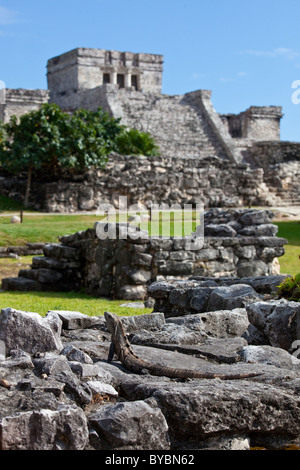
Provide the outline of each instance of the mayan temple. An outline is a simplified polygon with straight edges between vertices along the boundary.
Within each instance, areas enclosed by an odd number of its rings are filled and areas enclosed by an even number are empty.
[[[121,118],[122,124],[150,133],[155,139],[160,149],[160,156],[149,163],[156,168],[154,179],[155,189],[146,189],[149,173],[146,165],[131,160],[132,168],[139,166],[140,175],[139,182],[132,182],[131,199],[136,192],[138,202],[145,202],[145,194],[156,197],[160,203],[164,195],[171,193],[169,183],[174,184],[173,198],[175,202],[195,201],[202,200],[209,206],[238,206],[247,204],[276,205],[296,204],[300,202],[298,184],[300,171],[299,166],[300,144],[280,141],[280,123],[283,113],[281,106],[253,106],[237,114],[219,114],[213,107],[211,90],[198,90],[179,95],[162,94],[163,55],[112,51],[100,49],[78,48],[48,60],[47,67],[48,90],[7,89],[5,103],[0,104],[0,118],[6,123],[12,115],[18,115],[38,108],[45,102],[56,103],[65,111],[70,113],[79,108],[95,110],[100,107],[116,118]],[[102,188],[91,186],[86,202],[81,202],[80,189],[72,188],[73,207],[69,201],[68,190],[64,187],[65,202],[55,200],[54,189],[48,191],[42,207],[47,210],[80,210],[85,208],[94,209],[103,199],[108,200],[107,187],[102,184]],[[104,178],[109,178],[115,171],[115,194],[126,185],[115,161],[109,163]],[[192,169],[194,173],[183,178],[181,167]],[[242,186],[236,183],[241,181],[240,173],[246,176]],[[166,172],[170,172],[169,178],[163,178]],[[158,197],[160,189],[162,196]]]

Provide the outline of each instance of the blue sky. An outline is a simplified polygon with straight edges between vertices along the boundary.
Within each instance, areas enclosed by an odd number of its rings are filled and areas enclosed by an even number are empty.
[[[164,54],[163,94],[181,94],[199,89],[212,89],[212,101],[217,113],[238,113],[253,105],[258,106],[271,105],[282,106],[284,115],[281,125],[281,140],[300,141],[300,104],[292,103],[292,83],[300,78],[300,49],[299,32],[300,0],[84,0],[0,0],[0,78],[8,88],[47,88],[46,65],[48,59],[77,47],[101,48],[123,51]]]

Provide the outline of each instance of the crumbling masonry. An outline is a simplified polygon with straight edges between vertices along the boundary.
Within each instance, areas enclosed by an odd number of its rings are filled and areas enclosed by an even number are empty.
[[[115,193],[126,195],[131,198],[138,193],[140,203],[144,204],[150,200],[160,203],[172,201],[177,203],[204,202],[207,207],[241,206],[250,204],[277,205],[298,204],[300,200],[298,183],[300,171],[299,163],[300,144],[280,141],[280,121],[283,115],[281,106],[252,107],[237,115],[231,114],[221,115],[216,112],[211,101],[211,90],[200,90],[174,96],[162,94],[163,55],[121,52],[98,49],[78,48],[48,60],[47,68],[48,90],[6,90],[6,102],[0,106],[0,118],[6,122],[13,114],[18,116],[33,109],[38,109],[44,101],[58,104],[63,110],[71,112],[79,108],[95,110],[100,106],[115,118],[121,117],[123,124],[151,133],[160,147],[161,156],[146,162],[137,159],[123,162],[119,156],[112,156],[106,172],[94,173],[93,177],[84,177],[74,183],[55,182],[40,192],[32,191],[31,204],[38,209],[56,211],[95,210],[101,202],[111,202]],[[2,194],[15,197],[22,197],[22,180],[15,183],[5,178],[2,182]],[[161,186],[162,175],[175,167],[176,180],[172,191]],[[129,164],[131,168],[136,164],[132,176],[139,172],[139,180],[128,187],[128,180],[123,177]],[[239,175],[242,171],[246,176],[241,188]],[[150,188],[145,184],[151,172]],[[157,191],[163,193],[157,202]],[[231,178],[222,178],[228,171]],[[193,170],[192,174],[182,175],[189,170]],[[146,189],[142,192],[138,191],[141,186]],[[108,185],[103,185],[103,180],[108,181]]]

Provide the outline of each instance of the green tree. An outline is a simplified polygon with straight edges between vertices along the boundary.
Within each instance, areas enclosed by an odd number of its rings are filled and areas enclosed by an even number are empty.
[[[0,130],[0,161],[3,168],[10,172],[15,173],[27,170],[27,184],[24,205],[28,205],[29,196],[33,169],[44,169],[54,175],[60,168],[67,168],[73,170],[82,170],[93,167],[103,167],[107,160],[107,156],[111,151],[116,150],[116,137],[121,133],[123,128],[120,124],[120,120],[112,118],[100,108],[94,112],[83,110],[78,110],[72,115],[65,113],[56,104],[45,104],[38,110],[22,115],[19,120],[14,115]]]

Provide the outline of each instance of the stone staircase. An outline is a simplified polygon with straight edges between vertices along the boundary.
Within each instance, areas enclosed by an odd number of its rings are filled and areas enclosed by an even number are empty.
[[[146,94],[126,91],[126,97],[124,90],[117,90],[115,95],[110,95],[109,100],[110,110],[112,114],[122,118],[122,123],[153,135],[160,148],[161,154],[165,156],[173,156],[187,158],[205,158],[211,156],[217,156],[221,158],[229,158],[224,147],[220,141],[222,138],[211,125],[208,121],[207,116],[201,105],[201,93],[197,96],[192,94],[180,95],[175,96]],[[130,99],[128,99],[128,93],[130,93]],[[219,125],[223,126],[221,120]]]
[[[31,269],[21,269],[17,278],[6,278],[2,280],[2,289],[8,291],[66,291],[77,290],[81,287],[80,274],[81,265],[79,251],[73,248],[58,244],[48,244],[43,247],[43,252],[44,256],[40,256],[32,258],[32,265]]]

